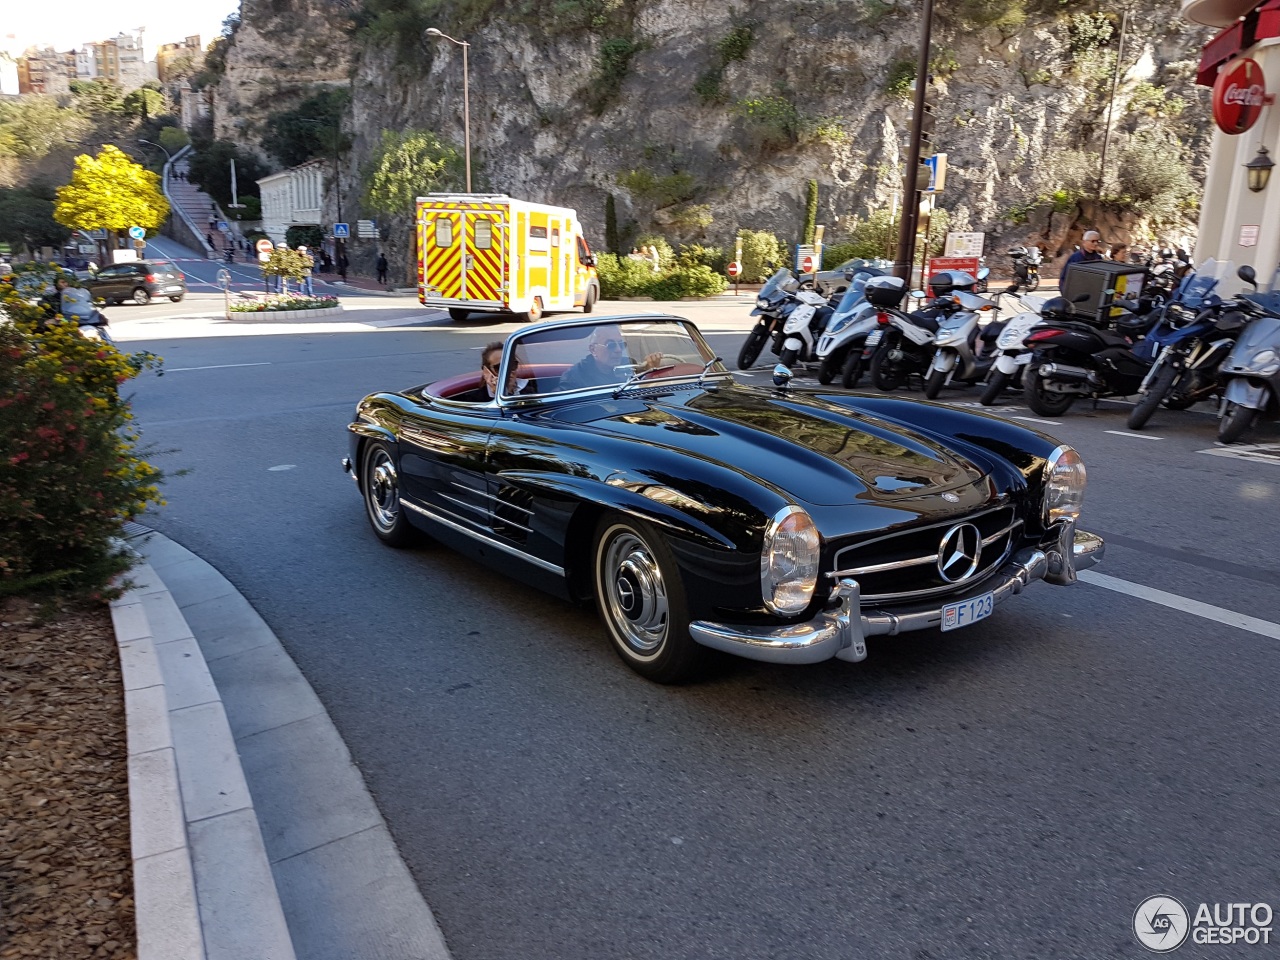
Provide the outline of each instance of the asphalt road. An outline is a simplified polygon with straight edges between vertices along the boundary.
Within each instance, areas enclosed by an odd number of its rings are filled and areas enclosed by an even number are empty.
[[[974,630],[872,639],[868,661],[785,668],[732,660],[699,686],[662,688],[634,676],[608,648],[594,614],[537,593],[436,546],[393,552],[371,536],[352,482],[339,468],[355,400],[376,388],[398,388],[476,367],[479,345],[514,328],[502,323],[452,324],[407,300],[350,312],[349,322],[276,328],[187,320],[112,321],[125,346],[164,355],[168,372],[136,383],[135,415],[157,466],[191,471],[164,483],[168,504],[145,521],[216,565],[262,613],[314,686],[350,747],[458,960],[662,958],[1085,958],[1146,956],[1132,933],[1133,910],[1148,896],[1167,893],[1187,904],[1277,900],[1276,670],[1280,663],[1280,428],[1264,423],[1251,458],[1218,455],[1212,411],[1160,412],[1140,438],[1126,431],[1124,404],[1083,405],[1041,428],[1078,447],[1091,477],[1083,524],[1110,539],[1102,573],[1115,584],[1038,585]],[[749,306],[686,304],[725,356],[736,356]],[[1266,955],[1268,947],[1192,947],[1186,956]],[[946,391],[943,400],[974,403],[977,391]],[[1012,403],[1002,415],[1033,417]]]

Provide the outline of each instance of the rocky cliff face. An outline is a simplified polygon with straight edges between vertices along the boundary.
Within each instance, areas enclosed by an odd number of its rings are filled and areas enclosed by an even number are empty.
[[[433,25],[470,42],[470,107],[475,189],[576,207],[597,247],[603,245],[605,196],[614,195],[620,224],[682,241],[726,243],[738,228],[768,230],[792,241],[802,228],[807,181],[817,181],[828,243],[842,239],[857,219],[897,203],[911,117],[910,89],[920,30],[918,3],[897,0],[768,4],[751,0],[635,0],[555,5],[585,11],[578,21],[491,12],[471,24],[406,18],[397,42],[370,39],[369,17],[337,0],[246,0],[218,98],[218,135],[254,143],[266,114],[304,97],[309,85],[350,82],[354,99],[349,125],[355,142],[344,166],[344,198],[356,197],[361,167],[383,130],[429,129],[462,144],[462,50],[446,41],[418,41],[421,27]],[[1116,95],[1111,95],[1120,18],[1095,4],[1057,0],[937,0],[932,49],[935,148],[949,155],[948,185],[937,201],[950,213],[951,229],[987,231],[989,253],[1019,242],[1041,242],[1051,257],[1068,251],[1084,227],[1097,223],[1112,242],[1163,240],[1195,224],[1193,204],[1208,145],[1207,89],[1193,87],[1194,68],[1207,32],[1178,19],[1176,0],[1137,0],[1127,21]]]

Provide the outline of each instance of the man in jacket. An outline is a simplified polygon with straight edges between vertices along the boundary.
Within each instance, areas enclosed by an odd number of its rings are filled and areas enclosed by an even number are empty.
[[[1063,267],[1059,283],[1060,288],[1065,281],[1068,269],[1075,263],[1100,261],[1104,258],[1101,253],[1103,242],[1099,232],[1095,230],[1088,230],[1083,235],[1080,248],[1075,251],[1067,260]]]

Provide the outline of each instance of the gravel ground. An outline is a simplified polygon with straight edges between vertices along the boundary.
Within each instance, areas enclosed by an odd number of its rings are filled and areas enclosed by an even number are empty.
[[[104,604],[67,607],[48,612],[20,598],[0,599],[0,960],[36,957],[63,960],[125,960],[136,956],[132,886],[125,721],[120,667],[109,610]]]

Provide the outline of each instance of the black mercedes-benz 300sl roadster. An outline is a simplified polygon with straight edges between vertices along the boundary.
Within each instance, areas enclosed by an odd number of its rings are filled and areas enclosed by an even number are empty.
[[[1086,484],[1085,468],[1076,451],[1040,433],[988,416],[893,397],[738,385],[690,321],[669,315],[553,320],[525,327],[510,335],[489,402],[456,399],[484,395],[480,373],[367,397],[358,403],[344,467],[354,475],[375,535],[392,546],[408,545],[419,531],[527,582],[576,600],[594,599],[615,649],[630,667],[654,681],[673,682],[690,677],[709,648],[781,664],[866,658],[866,637],[971,626],[1037,579],[1064,586],[1103,557],[1103,540],[1076,528]]]

